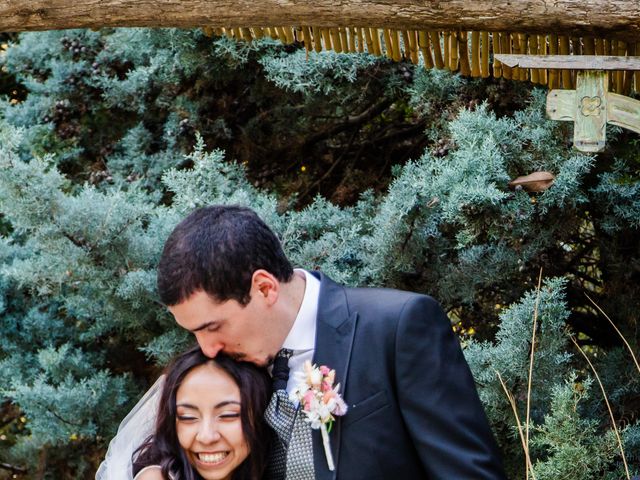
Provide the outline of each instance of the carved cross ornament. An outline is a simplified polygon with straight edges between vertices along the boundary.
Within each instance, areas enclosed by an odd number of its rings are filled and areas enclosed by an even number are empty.
[[[496,55],[498,59],[509,66],[516,66],[528,68],[560,68],[577,70],[575,90],[550,90],[547,96],[546,113],[551,120],[574,121],[574,147],[579,151],[592,153],[602,151],[606,143],[606,125],[610,123],[640,133],[640,101],[608,91],[608,70],[640,70],[640,57],[554,56],[508,55]]]

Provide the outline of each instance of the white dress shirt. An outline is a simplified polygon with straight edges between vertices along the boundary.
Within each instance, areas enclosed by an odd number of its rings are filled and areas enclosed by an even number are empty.
[[[287,392],[291,393],[295,387],[293,378],[295,372],[302,370],[304,362],[308,360],[312,361],[315,349],[316,326],[316,322],[320,289],[320,281],[308,272],[301,269],[297,269],[294,271],[304,273],[306,281],[304,295],[302,303],[292,327],[282,346],[293,351],[293,354],[289,360],[290,373],[287,385]]]

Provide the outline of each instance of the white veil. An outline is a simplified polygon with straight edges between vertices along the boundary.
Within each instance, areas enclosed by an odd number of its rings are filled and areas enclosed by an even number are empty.
[[[95,480],[133,480],[132,465],[132,454],[154,430],[160,396],[164,384],[165,376],[161,375],[120,424],[116,435],[111,441],[105,458],[96,472]]]

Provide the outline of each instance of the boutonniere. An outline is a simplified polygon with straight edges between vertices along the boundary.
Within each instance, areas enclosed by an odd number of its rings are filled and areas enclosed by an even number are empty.
[[[329,470],[334,471],[335,469],[329,441],[329,433],[336,416],[341,416],[347,413],[347,405],[339,394],[340,384],[334,387],[335,371],[326,366],[320,366],[312,365],[310,361],[306,361],[303,370],[294,374],[296,385],[290,396],[293,401],[299,401],[303,411],[306,416],[305,420],[310,423],[311,428],[320,429]]]

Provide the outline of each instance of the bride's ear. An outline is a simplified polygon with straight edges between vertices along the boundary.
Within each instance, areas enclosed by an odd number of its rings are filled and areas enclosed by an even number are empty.
[[[251,293],[251,299],[256,298],[268,306],[275,304],[278,298],[280,291],[280,282],[274,275],[263,269],[258,269],[252,274]]]

